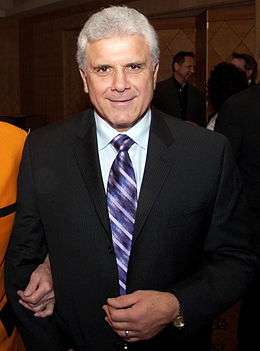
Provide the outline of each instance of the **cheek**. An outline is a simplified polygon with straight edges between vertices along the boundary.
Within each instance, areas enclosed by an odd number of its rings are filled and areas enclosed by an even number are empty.
[[[89,95],[91,99],[97,101],[101,101],[104,97],[105,93],[107,89],[104,85],[100,84],[92,84],[94,85],[89,85]]]
[[[142,83],[142,86],[140,90],[142,91],[143,96],[147,97],[146,98],[150,97],[153,93],[156,83],[156,79],[152,76],[148,76],[150,77],[145,77]]]
[[[92,93],[97,96],[99,95],[101,96],[108,88],[110,84],[108,80],[102,79],[89,79],[88,83],[88,87],[90,92],[94,92]]]

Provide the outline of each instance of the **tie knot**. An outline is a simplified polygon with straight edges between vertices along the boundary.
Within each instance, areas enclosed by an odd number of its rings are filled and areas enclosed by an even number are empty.
[[[128,151],[130,148],[134,143],[134,142],[131,138],[124,134],[118,134],[111,142],[113,146],[114,146],[117,151],[117,152],[122,151]]]

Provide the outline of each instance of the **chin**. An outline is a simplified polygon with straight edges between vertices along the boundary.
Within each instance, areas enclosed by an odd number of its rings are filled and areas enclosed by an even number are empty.
[[[129,123],[123,122],[125,123],[118,123],[113,125],[113,128],[119,131],[125,131],[129,129],[133,126],[134,123]]]

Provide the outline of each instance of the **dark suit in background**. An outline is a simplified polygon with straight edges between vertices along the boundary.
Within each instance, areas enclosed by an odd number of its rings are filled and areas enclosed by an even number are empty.
[[[168,114],[184,120],[190,121],[202,126],[205,126],[206,122],[205,115],[205,110],[206,104],[205,99],[200,91],[194,86],[188,83],[186,83],[183,89],[186,89],[180,93],[179,90],[181,87],[179,83],[172,77],[166,80],[158,82],[156,88],[154,97],[152,103],[156,108]]]
[[[260,86],[256,85],[230,98],[225,104],[221,110],[216,121],[216,125],[215,130],[227,136],[231,143],[232,147],[242,178],[249,205],[250,213],[250,224],[254,233],[254,245],[260,254]],[[254,286],[252,286],[251,291],[242,304],[239,327],[239,350],[244,351],[254,349],[259,349],[259,338],[260,292],[260,273],[259,271],[257,280]]]
[[[172,292],[180,299],[185,320],[185,326],[181,331],[170,325],[150,340],[127,344],[129,350],[155,351],[169,349],[169,345],[175,351],[197,349],[201,351],[210,350],[211,323],[214,317],[242,296],[252,276],[254,262],[249,241],[250,234],[243,222],[244,210],[239,177],[231,155],[231,151],[226,139],[218,134],[194,127],[171,116],[167,116],[157,111],[153,111],[145,170],[138,204],[133,245],[129,264],[127,286],[128,294],[137,290],[156,290]],[[114,253],[97,149],[96,130],[93,112],[89,111],[59,124],[47,126],[30,134],[26,145],[21,169],[17,217],[7,259],[7,291],[16,313],[22,324],[22,331],[29,350],[63,350],[63,346],[53,345],[51,338],[46,335],[44,321],[36,320],[31,313],[21,308],[17,301],[16,290],[24,286],[32,269],[49,253],[52,268],[56,301],[54,318],[69,338],[74,349],[78,351],[108,351],[123,350],[122,340],[104,320],[105,315],[102,306],[108,297],[119,296],[116,260]]]

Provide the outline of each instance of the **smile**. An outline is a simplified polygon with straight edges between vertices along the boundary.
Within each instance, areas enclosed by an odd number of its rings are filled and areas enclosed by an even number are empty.
[[[119,107],[123,107],[127,106],[132,103],[132,101],[135,99],[133,98],[129,98],[131,99],[127,99],[121,100],[123,99],[118,100],[110,99],[109,100],[112,105],[112,106]]]

